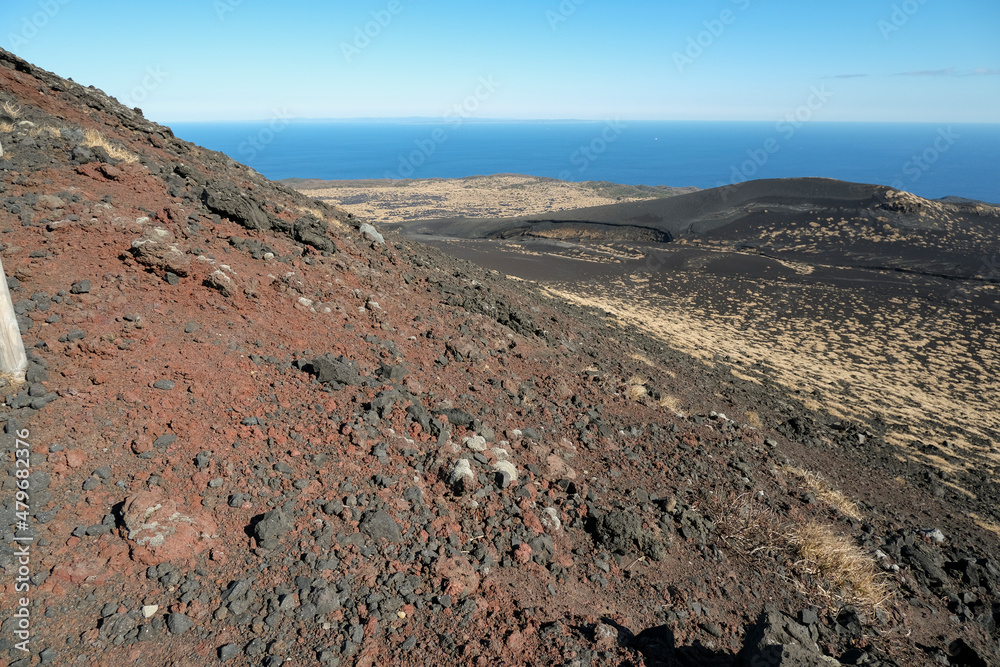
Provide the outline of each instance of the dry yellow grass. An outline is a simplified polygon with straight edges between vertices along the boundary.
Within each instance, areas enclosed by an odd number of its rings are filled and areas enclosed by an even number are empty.
[[[651,359],[647,356],[643,354],[639,353],[633,353],[629,355],[631,359],[642,362],[648,366],[655,367],[655,365]]]
[[[808,410],[815,412],[822,410],[823,406],[819,402],[814,399],[809,398],[805,398],[803,401],[803,406]]]
[[[21,116],[21,108],[16,104],[9,101],[3,102],[3,111],[13,119],[15,120]]]
[[[672,395],[662,394],[659,403],[660,406],[669,410],[676,414],[682,412],[680,399],[677,397]]]
[[[329,228],[339,231],[345,231],[345,226],[339,220],[333,219],[328,219],[321,209],[317,207],[300,206],[296,206],[296,208],[302,215],[311,215],[316,218],[327,222]]]
[[[25,380],[14,376],[5,372],[0,372],[0,387],[2,387],[5,392],[15,390],[22,386],[25,382]]]
[[[761,502],[751,493],[732,496],[720,504],[715,514],[716,531],[726,545],[742,558],[751,560],[780,554],[786,547],[785,533],[782,528],[783,523],[771,508]]]
[[[631,400],[635,401],[639,401],[648,395],[648,391],[645,385],[645,380],[638,376],[633,376],[629,381],[628,395]]]
[[[781,516],[752,494],[741,494],[719,501],[710,510],[716,524],[715,532],[724,546],[742,559],[757,562],[772,560],[793,562],[790,579],[804,594],[825,600],[832,599],[871,610],[884,604],[890,599],[891,593],[885,578],[872,558],[848,538],[838,535],[828,526],[812,521],[804,522]]]
[[[36,138],[40,136],[46,135],[50,138],[58,138],[60,135],[60,131],[56,128],[52,126],[45,126],[40,128],[33,128],[28,132],[29,136]]]
[[[0,132],[5,133],[11,133],[14,129],[14,125],[11,123],[0,123]]]
[[[491,218],[525,215],[644,199],[650,196],[632,189],[620,201],[618,192],[600,190],[582,183],[571,183],[518,175],[492,175],[453,180],[435,179],[408,181],[373,181],[327,182],[317,187],[300,189],[303,194],[334,204],[368,221],[400,223],[421,217],[441,217],[458,216]]]
[[[746,414],[746,420],[749,425],[754,428],[759,429],[763,428],[763,424],[757,412],[753,411],[748,411]]]
[[[975,513],[970,513],[969,515],[979,527],[989,531],[1000,537],[1000,524],[987,520]]]
[[[930,456],[911,444],[899,447],[906,460],[938,466],[949,472],[961,472],[979,460],[975,453],[1000,462],[1000,453],[980,451],[964,442],[993,439],[990,434],[1000,427],[995,398],[1000,359],[997,343],[1000,324],[986,318],[970,320],[974,312],[928,305],[914,297],[891,299],[881,303],[853,301],[848,292],[817,286],[787,291],[795,317],[768,317],[780,300],[772,291],[783,284],[767,279],[739,280],[701,275],[694,281],[690,271],[660,271],[655,289],[639,289],[628,279],[545,284],[547,294],[612,313],[608,323],[641,327],[670,346],[716,365],[719,350],[727,350],[724,365],[734,376],[766,385],[775,383],[798,392],[807,407],[829,413],[832,417],[865,423],[887,414],[893,424],[920,424],[907,440],[954,442],[948,462]],[[981,290],[983,298],[995,298],[996,291]],[[898,431],[893,427],[885,439],[895,441]],[[949,386],[948,392],[928,390],[936,386]],[[921,360],[933,349],[930,363]]]
[[[101,133],[97,130],[92,128],[86,130],[84,144],[89,147],[100,147],[104,149],[111,158],[128,162],[134,162],[138,161],[138,157],[122,147],[112,143]]]
[[[873,559],[850,540],[833,532],[829,527],[815,522],[809,522],[796,528],[788,538],[797,556],[796,569],[816,577],[820,594],[868,609],[879,607],[890,599],[891,594],[883,574],[879,572]]]
[[[845,516],[857,520],[862,520],[864,516],[858,506],[839,491],[831,487],[821,475],[795,467],[786,465],[780,468],[783,472],[800,480],[804,486],[820,500]]]

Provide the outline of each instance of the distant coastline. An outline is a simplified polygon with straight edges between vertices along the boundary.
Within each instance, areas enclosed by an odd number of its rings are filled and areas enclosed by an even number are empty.
[[[793,118],[775,122],[690,121],[534,121],[451,118],[427,118],[303,120],[277,117],[266,121],[179,123],[170,125],[179,137],[224,153],[273,179],[302,178],[337,180],[396,178],[459,178],[475,175],[515,173],[573,181],[606,181],[631,185],[715,187],[751,179],[814,176],[893,186],[929,198],[956,196],[1000,203],[1000,185],[994,158],[1000,154],[1000,124],[860,123],[799,122]]]

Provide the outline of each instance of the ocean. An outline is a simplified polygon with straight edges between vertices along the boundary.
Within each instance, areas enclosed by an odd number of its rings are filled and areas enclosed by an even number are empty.
[[[751,179],[813,176],[887,185],[930,198],[958,196],[1000,204],[1000,124],[917,124],[781,122],[475,121],[458,118],[336,121],[309,121],[275,118],[265,122],[171,123],[176,136],[224,153],[274,180],[293,177],[325,179],[450,178],[501,173],[515,173],[577,181],[607,181],[626,184],[714,187]]]

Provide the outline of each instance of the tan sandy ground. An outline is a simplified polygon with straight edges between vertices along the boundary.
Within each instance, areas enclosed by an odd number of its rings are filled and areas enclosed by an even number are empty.
[[[396,223],[419,219],[457,217],[481,218],[510,217],[632,201],[670,194],[671,190],[656,192],[651,188],[624,186],[596,182],[576,183],[522,175],[493,175],[454,179],[336,181],[308,181],[292,183],[294,187],[308,196],[339,206],[360,218],[379,223]]]

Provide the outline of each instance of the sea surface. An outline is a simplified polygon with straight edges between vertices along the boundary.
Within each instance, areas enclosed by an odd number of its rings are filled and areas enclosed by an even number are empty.
[[[292,177],[326,179],[451,178],[502,173],[515,173],[577,181],[597,180],[628,184],[713,187],[751,179],[813,176],[893,186],[929,198],[958,196],[1000,204],[1000,124],[917,124],[781,122],[475,121],[462,118],[330,121],[274,119],[258,122],[172,123],[176,136],[224,153],[274,180]]]

